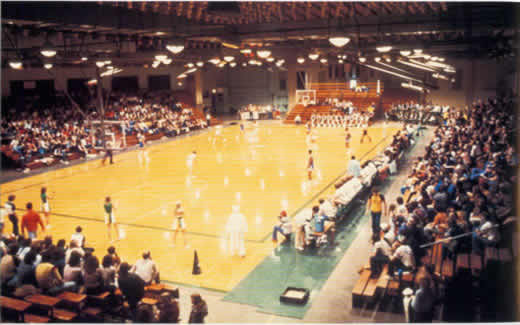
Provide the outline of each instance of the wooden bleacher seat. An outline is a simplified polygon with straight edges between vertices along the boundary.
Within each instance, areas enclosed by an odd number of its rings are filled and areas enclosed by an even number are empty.
[[[87,296],[83,294],[79,294],[71,292],[65,291],[56,297],[62,300],[64,304],[70,306],[74,309],[78,311],[81,310],[82,305],[85,301],[87,297]]]
[[[361,307],[362,303],[362,295],[365,288],[370,278],[370,274],[371,274],[370,270],[363,270],[361,274],[352,291],[352,306],[353,308],[357,307]]]
[[[16,315],[19,321],[20,320],[21,320],[24,312],[32,306],[32,303],[17,299],[3,296],[0,296],[0,305],[2,309],[6,308],[5,309],[13,311]],[[1,318],[4,319],[5,315],[4,313]]]
[[[57,320],[65,322],[71,322],[75,319],[77,318],[78,314],[74,312],[62,309],[54,308],[52,312],[52,317]]]
[[[363,300],[367,303],[373,303],[375,297],[377,286],[378,278],[369,278],[369,279],[365,288],[362,294]]]
[[[50,320],[50,318],[48,317],[41,316],[28,313],[25,313],[24,316],[24,322],[29,323],[48,323]]]
[[[48,312],[52,312],[52,310],[61,300],[61,299],[54,297],[38,294],[30,296],[26,297],[25,296],[25,300],[39,307],[40,307]]]
[[[142,303],[150,305],[155,305],[159,302],[155,299],[151,298],[145,298],[147,297],[141,299],[141,301]]]
[[[388,276],[388,265],[385,265],[380,275],[376,284],[376,290],[382,292],[384,292],[388,286],[389,280],[387,274]]]
[[[387,288],[387,294],[390,296],[395,297],[399,295],[399,282],[396,280],[389,280]]]
[[[457,271],[461,269],[470,269],[469,255],[467,254],[460,254],[457,256],[456,269]]]

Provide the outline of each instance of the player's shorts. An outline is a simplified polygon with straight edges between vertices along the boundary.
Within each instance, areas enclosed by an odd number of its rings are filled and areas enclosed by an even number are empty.
[[[139,142],[139,147],[142,148],[144,147],[144,143],[143,142]]]
[[[177,230],[180,229],[184,230],[186,229],[186,225],[184,219],[185,218],[176,218],[173,224],[173,230]]]
[[[116,220],[113,212],[109,214],[107,213],[105,213],[105,224],[111,224],[116,223]]]
[[[45,202],[47,203],[42,203],[41,210],[44,212],[49,213],[50,211],[50,209],[49,202]]]
[[[368,133],[367,129],[364,129],[363,131],[363,135],[367,135],[367,131]]]

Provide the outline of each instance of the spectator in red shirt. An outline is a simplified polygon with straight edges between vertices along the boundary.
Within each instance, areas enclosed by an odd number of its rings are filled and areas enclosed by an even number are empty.
[[[22,236],[25,236],[25,229],[27,229],[29,239],[33,239],[37,238],[37,230],[39,223],[43,231],[45,231],[45,227],[39,214],[34,211],[31,201],[26,206],[27,210],[26,214],[22,216],[21,224],[22,232]]]

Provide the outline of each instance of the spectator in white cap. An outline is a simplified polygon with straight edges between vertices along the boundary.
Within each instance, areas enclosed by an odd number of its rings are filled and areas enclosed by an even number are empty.
[[[232,212],[227,222],[226,227],[226,237],[228,245],[229,254],[233,255],[237,254],[242,257],[245,257],[246,252],[245,247],[245,234],[247,233],[248,229],[247,221],[244,215],[240,213],[240,208],[237,204],[232,207]]]

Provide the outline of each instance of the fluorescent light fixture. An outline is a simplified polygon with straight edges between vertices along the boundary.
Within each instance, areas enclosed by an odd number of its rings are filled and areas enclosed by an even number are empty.
[[[102,73],[101,74],[100,76],[102,77],[114,75],[124,70],[120,69],[112,69],[107,71],[106,71]]]
[[[375,66],[373,66],[369,64],[365,64],[364,66],[375,70],[379,71],[396,76],[403,79],[410,80],[414,80],[420,82],[420,80],[414,78],[408,77],[410,76],[405,75],[395,72],[391,71]]]
[[[209,62],[215,65],[219,64],[221,61],[219,58],[212,58],[214,59],[210,59]]]
[[[319,58],[319,54],[315,53],[312,53],[307,56],[312,60],[317,60]]]
[[[268,62],[273,62],[275,59],[273,57],[269,57],[265,60]]]
[[[339,64],[343,64],[345,62],[341,59],[339,59],[338,62]]]
[[[21,61],[15,60],[9,62],[9,66],[13,69],[21,69],[23,65]]]
[[[297,61],[299,64],[302,64],[306,61],[305,60],[303,57],[299,57],[298,56]]]
[[[185,47],[184,42],[185,41],[177,40],[172,40],[166,43],[166,49],[175,54],[177,54],[183,51]]]
[[[422,87],[415,85],[414,86],[411,82],[409,83],[401,83],[401,86],[404,88],[406,88],[422,92],[424,90],[423,87]]]
[[[435,70],[425,66],[419,63],[420,64],[413,63],[415,62],[410,62],[404,61],[399,59],[399,60],[396,61],[402,64],[410,66],[416,68],[432,72],[435,72]]]
[[[224,56],[223,58],[226,62],[230,62],[234,60],[234,56]]]
[[[159,66],[161,62],[156,60],[156,61],[153,62],[152,65],[153,68],[157,68]]]
[[[204,62],[202,61],[198,61],[196,64],[197,67],[203,67],[204,66]]]
[[[421,49],[415,49],[412,51],[416,54],[422,54],[423,52],[423,50]]]
[[[219,68],[223,68],[226,64],[226,63],[227,62],[223,61],[217,65]]]
[[[247,54],[251,54],[252,52],[252,50],[248,48],[240,50],[240,53]]]
[[[431,55],[427,54],[423,54],[422,57],[427,60],[431,58]]]
[[[411,53],[411,51],[407,50],[404,50],[400,51],[400,54],[403,56],[409,56]]]
[[[264,59],[270,56],[271,55],[271,51],[267,50],[260,50],[256,52],[259,57]]]
[[[105,64],[105,62],[103,61],[96,61],[96,65],[98,68],[102,68]]]
[[[384,46],[380,46],[376,47],[376,50],[381,53],[385,53],[390,51],[392,50],[392,46],[386,45]]]
[[[247,65],[246,61],[245,63],[244,61],[242,64],[243,67],[246,67]]]
[[[366,62],[366,58],[364,57],[360,57],[359,60],[361,63],[365,63]]]
[[[438,61],[443,62],[445,61],[445,58],[441,57],[438,57]]]
[[[88,57],[84,56],[85,57],[81,57],[81,61],[86,62],[84,61],[88,61]]]
[[[183,73],[188,74],[195,72],[196,70],[197,72],[197,68],[193,68],[191,69],[190,69]]]
[[[443,71],[449,73],[454,73],[456,72],[454,68],[450,67],[445,68]]]
[[[336,37],[331,37],[329,38],[329,42],[333,45],[340,48],[344,46],[349,43],[350,39],[351,38],[347,37],[338,36]]]
[[[385,60],[387,63],[391,63],[392,61],[390,57],[386,57]]]
[[[449,66],[446,64],[441,62],[431,61],[431,60],[426,63],[426,65],[428,65],[433,67],[442,68],[446,68]]]
[[[165,59],[167,60],[163,60],[163,63],[167,65],[171,64],[172,63],[172,59],[170,58]]]
[[[56,48],[55,50],[54,46],[51,42],[47,40],[43,45],[40,52],[43,56],[48,57],[54,57],[57,53]]]
[[[187,77],[187,75],[183,73],[179,74],[177,77],[178,79],[182,79]]]
[[[111,70],[115,68],[112,66],[106,66],[107,71],[108,70]]]
[[[381,61],[381,57],[375,57],[374,60],[376,62],[380,62]]]
[[[320,62],[323,64],[326,64],[327,63],[327,59],[326,58],[322,58],[321,60],[320,58]]]
[[[278,60],[276,63],[276,64],[278,67],[282,66],[285,61],[286,60],[280,59],[282,60]]]
[[[438,79],[447,80],[450,79],[446,76],[438,73],[434,73],[432,76],[432,77]]]
[[[49,63],[45,63],[44,66],[44,68],[48,70],[52,68],[53,66],[53,64]]]
[[[105,65],[109,65],[113,63],[112,62],[111,60],[106,60],[104,61]]]
[[[235,50],[240,48],[241,47],[237,45],[230,42],[222,42],[221,45],[227,48],[235,49]]]
[[[230,67],[234,68],[237,64],[236,62],[231,62],[230,65]]]
[[[190,62],[185,65],[189,68],[193,68],[195,65],[191,62]]]

